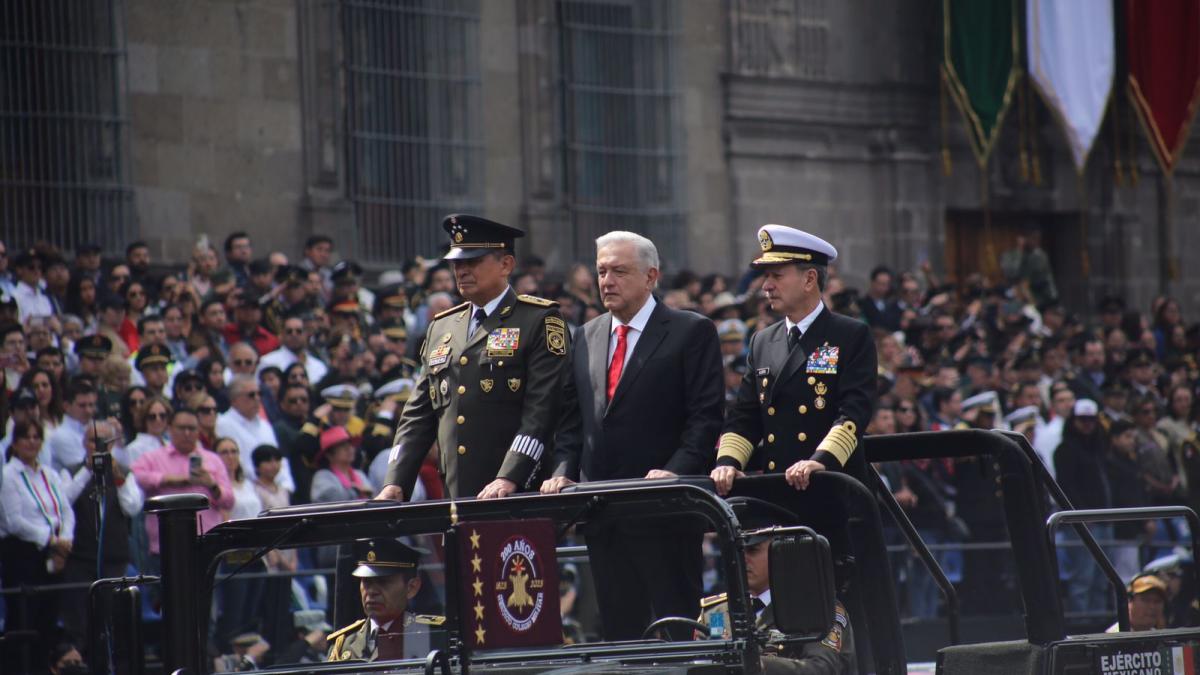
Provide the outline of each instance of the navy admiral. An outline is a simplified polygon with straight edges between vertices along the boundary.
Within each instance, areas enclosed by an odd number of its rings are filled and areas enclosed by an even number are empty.
[[[425,658],[432,649],[445,647],[445,635],[441,627],[446,619],[442,616],[418,615],[408,611],[409,604],[421,589],[421,580],[418,567],[421,551],[394,539],[375,539],[355,543],[357,566],[351,574],[359,579],[359,588],[363,611],[366,617],[330,634],[328,660],[332,661]]]
[[[865,461],[856,450],[874,410],[877,353],[867,324],[832,312],[821,301],[829,264],[837,258],[837,250],[823,239],[791,227],[768,224],[758,230],[762,254],[750,264],[764,271],[762,290],[773,311],[784,315],[784,319],[754,334],[749,345],[748,366],[735,402],[728,412],[719,445],[716,466],[711,475],[720,494],[727,494],[734,480],[754,461],[767,473],[784,472],[788,483],[797,489],[806,489],[812,473],[828,469],[846,471],[860,480],[865,478]]]
[[[515,293],[507,282],[515,267],[514,242],[524,231],[474,216],[450,215],[443,224],[452,246],[445,258],[451,263],[460,294],[468,301],[434,316],[427,330],[421,354],[423,370],[403,410],[390,455],[386,484],[378,497],[397,500],[411,495],[421,464],[436,439],[439,447],[439,469],[449,498],[498,498],[529,487],[546,455],[559,415],[568,344],[567,328],[555,302]]]

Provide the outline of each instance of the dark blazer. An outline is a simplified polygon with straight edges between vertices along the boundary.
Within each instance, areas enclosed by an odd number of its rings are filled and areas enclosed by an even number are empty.
[[[611,403],[606,401],[608,354],[613,318],[607,313],[590,321],[576,332],[572,350],[571,378],[576,400],[568,407],[556,438],[553,474],[578,481],[644,477],[651,469],[663,469],[683,476],[709,473],[723,419],[724,395],[719,342],[713,322],[696,313],[671,309],[658,301],[627,362]]]
[[[894,331],[899,330],[902,310],[894,299],[885,300],[884,310],[880,310],[875,304],[873,299],[867,295],[858,300],[863,317],[870,326]]]
[[[756,333],[750,341],[748,368],[735,402],[728,414],[716,463],[744,469],[751,464],[751,455],[766,473],[782,472],[798,460],[811,459],[822,462],[827,468],[844,470],[862,481],[865,477],[865,463],[860,452],[855,451],[872,416],[875,403],[877,356],[869,327],[865,323],[824,309],[804,334],[797,349],[789,350],[786,323],[782,320]],[[819,447],[828,435],[842,456]],[[827,363],[816,362],[823,353]]]

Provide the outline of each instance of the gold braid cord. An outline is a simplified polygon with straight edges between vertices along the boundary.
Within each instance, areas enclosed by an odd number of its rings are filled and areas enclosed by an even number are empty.
[[[728,432],[721,436],[718,448],[718,458],[725,457],[731,457],[737,461],[743,469],[747,464],[753,452],[754,447],[748,439],[736,433]]]
[[[828,433],[818,446],[817,450],[830,453],[837,459],[840,465],[844,466],[857,447],[856,426],[853,422],[848,421],[832,427]]]

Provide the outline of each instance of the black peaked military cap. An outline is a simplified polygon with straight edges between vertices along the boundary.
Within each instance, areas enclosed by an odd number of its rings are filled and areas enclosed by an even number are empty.
[[[112,352],[112,343],[110,339],[102,335],[96,334],[85,336],[75,343],[74,347],[74,351],[77,355],[84,356],[91,356],[106,357]]]
[[[726,500],[738,518],[742,531],[749,531],[778,526],[786,526],[793,525],[796,521],[795,515],[783,507],[762,500],[743,497],[733,497]],[[763,534],[747,538],[747,545],[753,545],[769,539],[769,535]]]
[[[480,257],[494,251],[506,251],[513,254],[515,247],[515,239],[525,236],[525,231],[475,216],[464,214],[453,214],[446,217],[443,223],[443,227],[450,237],[450,251],[445,255],[444,260],[466,260]]]
[[[158,365],[166,366],[173,360],[170,351],[166,346],[158,344],[143,345],[139,350],[135,362],[136,368],[140,371],[149,366]]]
[[[356,577],[363,578],[385,577],[407,572],[415,575],[422,552],[395,539],[380,538],[355,542],[355,557],[358,565],[351,574]]]

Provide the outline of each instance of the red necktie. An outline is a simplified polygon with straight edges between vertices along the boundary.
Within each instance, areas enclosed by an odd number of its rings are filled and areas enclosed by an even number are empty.
[[[627,325],[620,325],[616,327],[617,335],[617,342],[609,368],[607,380],[607,400],[611,402],[618,384],[622,371],[626,356],[627,344],[627,335],[629,328]]]

